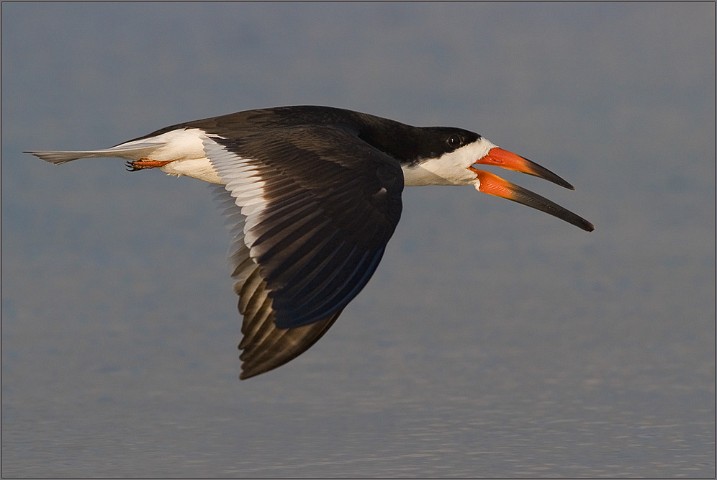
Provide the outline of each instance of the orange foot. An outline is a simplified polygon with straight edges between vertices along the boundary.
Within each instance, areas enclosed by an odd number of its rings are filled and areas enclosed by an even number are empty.
[[[134,171],[153,168],[158,168],[170,163],[175,160],[161,161],[151,160],[147,158],[142,158],[135,161],[127,161],[126,166],[128,171]]]

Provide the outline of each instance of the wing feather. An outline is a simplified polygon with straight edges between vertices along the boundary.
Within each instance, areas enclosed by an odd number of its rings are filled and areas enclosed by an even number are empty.
[[[244,137],[228,138],[210,135],[204,140],[206,154],[226,185],[217,195],[232,226],[233,239],[229,255],[239,311],[243,316],[241,349],[242,379],[280,366],[301,354],[320,338],[336,320],[345,306],[359,293],[373,274],[400,217],[403,180],[398,162],[366,144],[350,131],[331,128],[296,127],[258,136],[247,133]]]
[[[243,318],[242,333],[243,337],[240,343],[242,366],[241,379],[249,378],[281,366],[310,348],[328,329],[339,315],[340,311],[326,318],[305,326],[288,329],[280,329],[275,326],[272,303],[266,283],[261,277],[258,264],[250,258],[248,247],[244,244],[242,229],[245,221],[235,203],[235,199],[222,186],[215,186],[215,198],[225,207],[226,217],[234,234],[229,256],[232,268],[232,277],[235,281],[234,289],[239,297],[238,308]]]

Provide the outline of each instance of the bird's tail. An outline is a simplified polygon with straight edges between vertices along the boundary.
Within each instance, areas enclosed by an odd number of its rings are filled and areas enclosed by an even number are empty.
[[[137,160],[148,155],[163,144],[148,142],[141,143],[123,144],[108,149],[96,150],[66,151],[30,151],[24,152],[35,156],[50,163],[56,164],[60,164],[83,158],[116,157]]]

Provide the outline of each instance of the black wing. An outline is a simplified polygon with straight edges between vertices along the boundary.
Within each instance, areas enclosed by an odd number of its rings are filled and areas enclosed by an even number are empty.
[[[242,330],[244,337],[240,345],[243,372],[241,378],[246,378],[280,366],[299,355],[319,339],[334,322],[344,308],[364,287],[375,270],[400,217],[403,176],[398,162],[365,143],[349,130],[327,127],[295,127],[257,134],[246,132],[239,138],[212,137],[204,142],[207,155],[227,185],[223,196],[234,232],[231,256],[236,293],[240,296],[239,309],[244,318]]]

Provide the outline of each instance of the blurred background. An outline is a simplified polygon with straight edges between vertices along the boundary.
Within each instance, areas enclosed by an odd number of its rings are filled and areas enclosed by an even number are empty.
[[[715,8],[713,3],[347,3],[4,3],[2,10],[2,475],[8,477],[335,477],[349,476],[709,477],[715,475]],[[128,173],[118,159],[80,161],[56,167],[21,152],[36,149],[86,149],[107,147],[175,123],[247,109],[294,104],[328,105],[361,111],[420,126],[439,125],[467,128],[558,173],[576,186],[574,193],[533,177],[508,173],[504,176],[592,220],[597,230],[589,234],[547,215],[464,188],[424,187],[405,190],[403,218],[373,279],[321,341],[292,363],[257,378],[238,382],[240,323],[225,257],[230,237],[208,187],[194,180],[170,178],[156,171]]]

